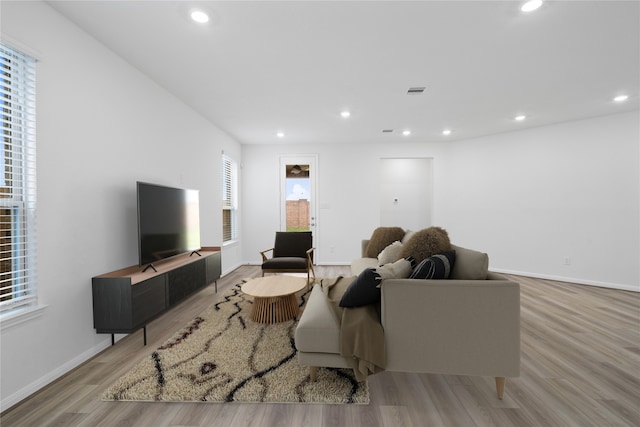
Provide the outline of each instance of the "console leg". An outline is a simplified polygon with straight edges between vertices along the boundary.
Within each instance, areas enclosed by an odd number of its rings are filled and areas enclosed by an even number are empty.
[[[112,347],[115,343],[115,339],[114,334],[111,334],[111,339]]]
[[[146,347],[147,343],[147,333],[146,326],[147,325],[143,326],[143,334],[144,344]]]

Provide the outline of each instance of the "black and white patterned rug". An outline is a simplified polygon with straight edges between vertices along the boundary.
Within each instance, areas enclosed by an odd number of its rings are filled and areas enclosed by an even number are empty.
[[[339,404],[348,403],[369,404],[369,392],[367,382],[356,382],[351,370],[319,368],[317,382],[310,381],[308,368],[299,366],[294,341],[296,320],[269,325],[255,323],[249,317],[252,297],[246,297],[240,290],[239,283],[215,304],[207,309],[107,389],[103,394],[103,400],[115,401],[228,402],[294,402]],[[303,310],[308,293],[298,296],[300,306]]]

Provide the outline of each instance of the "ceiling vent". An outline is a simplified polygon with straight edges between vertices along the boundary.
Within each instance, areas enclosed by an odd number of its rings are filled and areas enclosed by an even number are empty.
[[[393,132],[393,129],[384,129],[383,128],[382,133],[389,133]]]
[[[408,95],[419,95],[423,93],[425,91],[426,87],[410,87],[407,92]]]

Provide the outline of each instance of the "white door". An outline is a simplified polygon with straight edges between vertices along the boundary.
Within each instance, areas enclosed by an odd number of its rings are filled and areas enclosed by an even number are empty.
[[[382,158],[380,164],[380,226],[397,226],[415,231],[432,226],[433,174],[432,158]]]

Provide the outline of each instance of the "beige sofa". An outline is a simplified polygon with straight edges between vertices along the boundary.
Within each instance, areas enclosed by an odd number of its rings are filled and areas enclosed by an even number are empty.
[[[498,398],[502,399],[506,377],[518,377],[520,370],[520,297],[519,284],[488,271],[488,255],[453,245],[457,258],[448,280],[386,279],[381,282],[381,321],[384,331],[387,371],[483,376],[495,377]],[[340,352],[340,327],[320,286],[315,284],[295,333],[295,340],[300,365],[310,367],[311,376],[314,381],[317,367],[347,368],[348,364]],[[363,269],[377,265],[377,259],[361,258],[351,264],[355,276]]]

